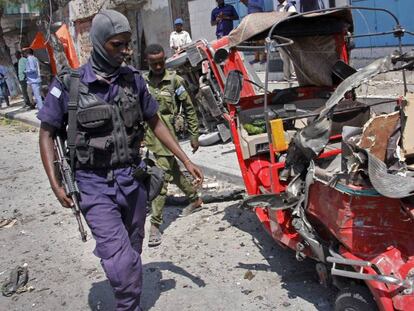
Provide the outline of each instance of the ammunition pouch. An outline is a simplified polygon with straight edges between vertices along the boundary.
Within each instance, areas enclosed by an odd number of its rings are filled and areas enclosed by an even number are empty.
[[[135,179],[143,183],[148,193],[148,201],[150,202],[154,200],[160,193],[162,189],[164,184],[165,172],[160,168],[155,165],[154,161],[146,157],[143,161],[145,166],[136,167],[132,174]]]
[[[111,106],[107,105],[100,105],[77,111],[77,119],[79,126],[89,132],[93,132],[112,131],[112,112]]]
[[[185,133],[187,130],[187,123],[185,118],[182,113],[177,113],[179,114],[174,115],[172,120],[174,129],[176,133]]]

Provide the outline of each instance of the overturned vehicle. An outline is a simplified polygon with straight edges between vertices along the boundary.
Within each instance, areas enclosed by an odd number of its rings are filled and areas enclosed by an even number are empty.
[[[227,120],[249,198],[243,202],[243,206],[252,209],[267,231],[277,243],[295,250],[298,261],[308,257],[317,261],[317,271],[322,284],[338,286],[339,292],[335,302],[335,310],[414,310],[414,169],[414,142],[412,132],[414,125],[414,95],[407,93],[405,71],[413,69],[414,55],[403,54],[401,50],[401,38],[405,33],[395,16],[388,12],[396,22],[396,27],[391,31],[400,43],[400,51],[376,61],[358,71],[349,66],[349,35],[353,30],[352,13],[353,7],[343,9],[331,9],[296,15],[289,13],[260,13],[249,15],[229,36],[210,44],[200,41],[191,46],[188,50],[174,57],[175,64],[202,86],[209,85],[214,100],[204,102],[207,110],[214,111],[217,122]],[[260,49],[250,44],[265,39],[269,56],[275,49],[283,49],[294,62],[299,86],[270,91],[267,70],[264,85],[246,63],[244,51]],[[401,96],[390,98],[357,96],[355,90],[362,84],[381,74],[396,71],[403,77],[404,91]]]

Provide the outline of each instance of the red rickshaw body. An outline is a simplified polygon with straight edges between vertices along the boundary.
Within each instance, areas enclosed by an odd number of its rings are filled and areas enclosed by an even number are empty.
[[[314,173],[313,182],[307,185],[305,199],[306,204],[303,216],[312,227],[313,233],[322,241],[319,253],[317,246],[313,247],[298,228],[296,210],[284,207],[258,204],[253,208],[262,225],[278,244],[296,251],[298,259],[310,257],[330,268],[337,287],[364,284],[369,288],[380,310],[414,310],[413,282],[414,278],[414,204],[409,200],[385,197],[377,192],[369,183],[359,186],[343,181],[332,183],[333,176],[322,169]],[[210,70],[221,93],[225,94],[226,80],[232,71],[240,71],[244,80],[237,105],[227,104],[222,116],[228,124],[247,194],[252,197],[284,194],[292,181],[283,177],[288,149],[276,150],[267,133],[249,135],[243,126],[264,110],[265,93],[253,83],[254,76],[243,52],[244,42],[269,31],[270,27],[264,27],[248,38],[239,33],[249,32],[247,20],[228,36],[212,42],[199,41],[194,45],[202,56],[202,73]],[[302,63],[304,76],[298,76],[299,86],[274,90],[267,95],[267,105],[271,107],[285,107],[290,104],[310,112],[320,112],[341,82],[319,73],[317,69]],[[314,21],[326,14],[331,18],[341,20],[341,26],[317,34],[309,32],[298,37],[296,25],[292,34],[287,31],[292,24],[281,22],[281,35],[298,41],[301,48],[310,42],[302,38],[308,36],[322,40],[329,37],[326,48],[331,50],[327,61],[349,63],[349,49],[346,34],[353,29],[349,10],[338,10],[313,15]],[[337,122],[339,130],[332,130],[327,144],[318,155],[317,161],[342,162],[342,129],[348,124],[342,120]],[[378,114],[385,113],[376,108],[378,99],[364,99],[370,110],[361,124],[355,126],[363,127],[374,112]],[[395,98],[388,101],[387,105],[395,109],[401,105],[401,99]],[[292,144],[293,138],[289,130],[284,130],[286,145]],[[290,18],[289,14],[275,18],[279,21]],[[311,81],[313,71],[321,77]],[[290,50],[293,61],[295,50]],[[226,57],[217,58],[218,52]],[[296,133],[302,129],[294,126]],[[334,244],[335,252],[330,249]],[[311,122],[308,115],[306,122]]]

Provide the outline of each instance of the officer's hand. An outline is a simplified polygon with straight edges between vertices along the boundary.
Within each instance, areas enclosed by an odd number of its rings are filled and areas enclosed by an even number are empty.
[[[73,207],[73,201],[67,196],[65,191],[63,187],[59,187],[52,190],[54,191],[56,197],[62,206],[66,208],[70,208]]]
[[[184,163],[184,164],[189,173],[195,178],[195,181],[194,186],[197,187],[201,186],[202,182],[203,184],[204,177],[202,172],[201,169],[189,160]]]
[[[198,150],[200,145],[199,144],[198,138],[191,138],[190,144],[191,144],[192,149],[192,153],[194,153]]]

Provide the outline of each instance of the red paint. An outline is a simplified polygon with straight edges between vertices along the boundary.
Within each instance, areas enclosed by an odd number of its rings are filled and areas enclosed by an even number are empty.
[[[316,181],[310,187],[307,211],[308,219],[327,244],[333,243],[340,245],[340,253],[344,258],[370,261],[378,267],[382,274],[395,276],[404,279],[414,268],[414,224],[407,212],[400,208],[400,201],[382,197],[373,197],[344,194],[336,189]],[[260,154],[247,159],[243,159],[238,130],[238,112],[264,106],[264,95],[256,94],[252,84],[244,82],[240,101],[237,106],[227,105],[229,113],[224,115],[230,127],[241,172],[248,194],[255,195],[262,193],[261,188],[266,192],[280,193],[284,191],[287,185],[279,179],[279,174],[286,164],[279,161],[270,144],[268,153]],[[256,208],[255,213],[265,229],[279,245],[296,250],[297,244],[303,240],[293,227],[291,210],[275,210],[264,208]],[[213,53],[220,48],[228,48],[228,38],[225,37],[208,45],[200,43],[199,48],[205,56],[221,90],[224,91],[224,77],[232,70],[238,70],[243,73],[245,79],[249,78],[241,56],[236,50],[230,50],[228,59],[221,65],[214,64]],[[404,311],[414,310],[414,295],[401,295],[399,288],[374,281],[370,281],[365,283],[371,291],[381,311],[399,310]],[[297,99],[308,99],[317,98],[323,93],[335,91],[330,87],[299,87],[290,89],[295,93]],[[334,35],[338,57],[348,64],[349,57],[343,33]],[[333,157],[341,153],[340,149],[320,153],[319,158]],[[316,259],[308,246],[303,252],[309,257]],[[333,141],[339,141],[343,138],[339,135],[329,138]],[[365,273],[376,274],[374,269],[366,268]],[[277,93],[268,94],[268,103]],[[414,206],[404,203],[409,210],[414,211]],[[355,190],[361,189],[349,186]]]

